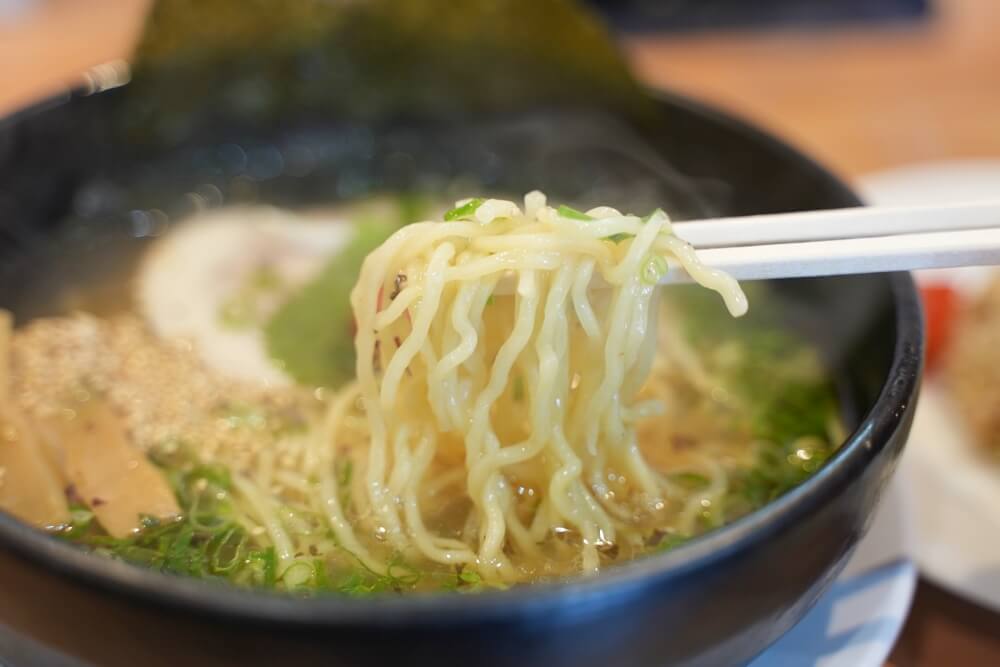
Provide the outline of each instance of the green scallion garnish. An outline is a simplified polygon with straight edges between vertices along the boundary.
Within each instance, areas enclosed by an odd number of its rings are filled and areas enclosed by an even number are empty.
[[[644,283],[648,285],[656,285],[659,281],[668,271],[668,265],[666,259],[659,255],[650,254],[645,262],[641,272],[641,278]]]
[[[479,207],[483,204],[485,200],[481,198],[473,198],[465,203],[450,210],[444,214],[444,221],[450,221],[463,220],[472,218]]]
[[[560,205],[557,210],[558,215],[564,218],[583,221],[590,221],[594,219],[585,213],[566,205]]]

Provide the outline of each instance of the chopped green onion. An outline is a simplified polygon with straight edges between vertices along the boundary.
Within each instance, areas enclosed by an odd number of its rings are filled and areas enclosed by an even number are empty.
[[[165,536],[162,540],[158,540],[160,547],[162,567],[164,571],[180,574],[198,574],[204,571],[204,556],[200,549],[191,547],[195,536],[194,529],[189,523],[180,523],[178,529],[172,538]]]
[[[656,285],[659,281],[666,273],[668,269],[667,261],[661,255],[650,254],[645,263],[641,273],[641,278],[644,283],[648,285]]]
[[[72,539],[86,534],[94,521],[94,515],[92,511],[84,505],[78,504],[71,504],[69,508],[70,512],[69,522],[59,529],[59,534],[64,538]]]
[[[223,490],[229,490],[231,487],[231,478],[230,473],[227,467],[217,464],[199,464],[192,469],[188,474],[190,480],[203,479],[209,483]]]
[[[450,210],[444,214],[444,221],[450,221],[468,219],[472,217],[485,200],[481,198],[473,198],[467,202]]]
[[[668,551],[677,547],[683,544],[691,539],[692,537],[677,533],[665,535],[655,547],[655,551],[660,552]]]
[[[495,302],[495,295],[491,294],[488,298],[486,302],[486,306],[492,306]]]
[[[594,219],[585,213],[571,207],[564,205],[560,205],[557,210],[558,215],[564,218],[585,221],[590,221]]]
[[[700,489],[709,486],[710,480],[706,477],[697,473],[685,472],[680,472],[669,475],[670,481],[677,483],[689,489]]]
[[[341,505],[346,511],[351,503],[351,497],[350,486],[353,475],[353,462],[350,458],[340,464],[337,473],[337,479],[340,495]]]
[[[281,576],[281,580],[289,590],[294,591],[303,588],[308,587],[315,575],[315,564],[311,561],[300,561],[294,562],[286,568]]]
[[[633,238],[634,234],[622,233],[616,233],[605,238],[617,244],[629,238]],[[665,213],[659,208],[646,216],[641,218],[641,222],[644,224],[648,223],[657,213],[665,215]]]
[[[400,584],[408,586],[412,586],[419,582],[421,575],[420,571],[408,564],[404,562],[401,555],[396,553],[387,564],[386,575],[392,582],[393,586]]]
[[[336,585],[339,593],[353,597],[362,597],[374,592],[372,587],[366,584],[363,577],[358,572],[353,572]]]
[[[227,530],[218,533],[209,540],[206,549],[209,559],[209,565],[212,572],[216,574],[227,574],[236,570],[244,561],[244,550],[248,540],[246,533],[238,526],[233,525]]]
[[[512,389],[513,399],[516,401],[522,401],[524,397],[524,383],[522,375],[515,378]]]
[[[332,582],[335,572],[322,556],[329,548],[336,548],[335,540],[321,541],[308,551],[313,554],[287,564],[280,564],[274,547],[264,548],[235,520],[228,495],[222,487],[231,484],[228,472],[216,465],[200,464],[184,458],[170,473],[183,511],[180,519],[168,520],[142,515],[140,530],[124,538],[115,538],[105,534],[91,512],[83,506],[71,504],[71,521],[54,531],[55,535],[82,545],[102,555],[143,565],[162,572],[208,579],[223,579],[242,586],[283,589],[302,595],[337,591],[357,596],[410,589],[420,581],[423,574],[396,554],[391,558],[389,574],[376,574],[360,563],[352,572],[341,574]],[[311,534],[310,517],[302,511],[280,506],[279,514],[296,534]],[[350,483],[353,472],[350,459],[343,459],[336,469],[337,479],[346,486]],[[340,581],[344,574],[351,574],[345,582]]]
[[[479,585],[482,581],[481,575],[475,571],[462,569],[458,576],[459,580],[463,583],[473,585]]]
[[[318,590],[328,590],[331,588],[331,584],[326,565],[322,559],[318,558],[313,560],[313,579],[314,587]]]
[[[353,474],[353,461],[350,459],[346,459],[340,467],[338,478],[338,485],[342,487],[346,487],[350,485]]]
[[[251,552],[248,557],[247,563],[252,569],[255,575],[254,583],[264,587],[273,587],[276,582],[277,557],[274,547],[269,547],[263,550]]]

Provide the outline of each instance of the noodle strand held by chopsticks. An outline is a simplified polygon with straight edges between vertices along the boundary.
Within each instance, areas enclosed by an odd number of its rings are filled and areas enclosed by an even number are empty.
[[[647,463],[638,446],[634,415],[652,410],[647,401],[637,410],[636,394],[648,376],[656,352],[657,280],[669,263],[682,267],[698,282],[720,293],[732,314],[741,315],[747,303],[737,283],[723,273],[702,266],[692,248],[672,234],[669,219],[659,211],[645,220],[602,207],[586,215],[548,207],[541,192],[527,195],[524,214],[514,203],[489,199],[474,208],[466,203],[458,220],[415,223],[400,230],[367,258],[350,298],[357,323],[357,380],[331,401],[325,424],[306,458],[318,465],[317,499],[339,543],[374,571],[385,573],[390,566],[372,554],[356,531],[366,531],[395,550],[474,570],[487,581],[503,583],[524,579],[510,556],[519,552],[535,556],[547,549],[577,548],[582,572],[596,572],[600,566],[600,552],[621,540],[638,540],[629,517],[634,508],[661,507],[673,501],[667,483]],[[421,503],[426,494],[440,491],[444,479],[463,486],[468,505],[461,530],[440,531]],[[357,445],[360,480],[348,495],[353,506],[347,513],[334,471],[338,444],[364,437]],[[351,412],[363,412],[368,433],[346,433],[345,418]],[[611,493],[608,479],[627,479],[627,492]],[[500,294],[497,284],[514,280],[515,294]],[[591,278],[600,278],[608,287],[591,295]],[[453,481],[445,475],[449,465],[465,468]],[[717,483],[696,499],[714,497]],[[705,468],[712,478],[718,477],[717,466]],[[691,516],[693,505],[677,509]],[[461,447],[457,463],[451,452]]]

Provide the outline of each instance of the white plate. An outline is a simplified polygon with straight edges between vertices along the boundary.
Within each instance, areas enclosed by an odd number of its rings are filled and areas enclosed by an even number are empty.
[[[979,460],[945,392],[932,381],[925,383],[905,465],[919,491],[915,497],[916,559],[925,576],[955,593],[1000,612],[1000,470],[989,467]]]
[[[883,667],[908,615],[917,579],[916,567],[906,556],[912,546],[912,529],[907,511],[911,485],[904,471],[900,471],[891,484],[868,533],[836,582],[800,622],[759,657],[750,663],[749,667]]]
[[[976,450],[972,437],[959,415],[947,389],[932,375],[925,379],[907,456],[904,463],[914,484],[921,491],[914,498],[916,547],[915,558],[925,576],[958,595],[1000,612],[1000,466],[984,460]],[[918,282],[926,284],[948,284],[967,298],[972,298],[982,286],[995,275],[993,268],[976,268],[953,272],[924,273],[917,276]]]
[[[920,164],[867,175],[856,185],[866,203],[891,206],[940,205],[985,201],[996,201],[1000,196],[1000,159],[954,161]]]
[[[933,378],[925,378],[912,436],[902,464],[916,491],[912,496],[915,522],[915,558],[923,574],[947,590],[1000,612],[1000,469],[979,460],[962,423],[956,416],[947,393]],[[883,205],[914,205],[997,199],[1000,195],[1000,161],[967,161],[916,166],[870,176],[860,186],[869,203]],[[947,283],[966,295],[971,295],[991,277],[993,269],[973,268],[919,273],[916,278],[923,283]]]

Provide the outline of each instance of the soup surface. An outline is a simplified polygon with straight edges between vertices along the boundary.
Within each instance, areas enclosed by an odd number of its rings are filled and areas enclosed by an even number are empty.
[[[632,469],[612,462],[585,485],[613,516],[619,537],[590,536],[547,506],[550,489],[546,455],[507,468],[503,481],[508,530],[496,570],[458,556],[456,545],[483,542],[485,531],[466,483],[462,444],[443,438],[421,467],[419,488],[410,489],[401,473],[394,502],[402,513],[418,506],[419,523],[446,555],[436,559],[394,537],[372,497],[365,400],[355,383],[355,320],[349,297],[366,255],[411,220],[457,216],[448,207],[382,197],[322,211],[296,213],[264,207],[216,209],[176,225],[149,247],[136,269],[119,281],[120,290],[66,287],[60,315],[20,322],[0,340],[4,447],[0,451],[0,507],[88,550],[174,574],[304,594],[331,593],[359,596],[391,591],[476,590],[578,575],[666,549],[748,514],[803,481],[825,461],[844,438],[832,383],[814,349],[785,325],[782,310],[765,283],[745,286],[752,308],[741,320],[730,317],[716,295],[695,285],[661,288],[655,303],[655,354],[636,402],[633,417],[637,453],[655,473],[662,494],[639,494]],[[503,390],[504,414],[492,414],[501,441],[518,441],[531,418],[537,379],[514,370]],[[509,327],[519,303],[514,296],[490,296],[483,309],[483,338]],[[387,300],[406,290],[407,275],[400,272]],[[515,525],[538,535],[520,543]],[[328,427],[331,411],[339,415],[335,438]],[[572,377],[572,390],[589,379]],[[412,455],[397,448],[393,460]]]

